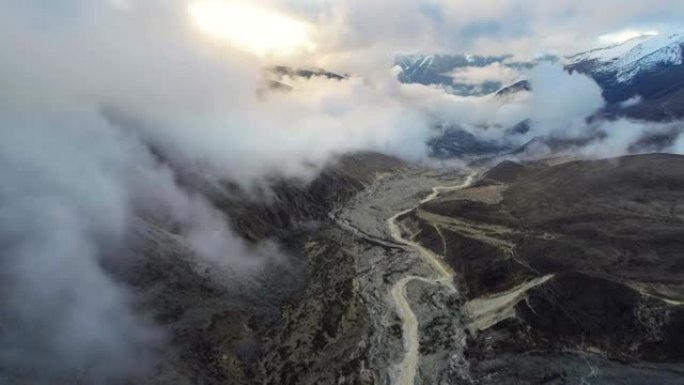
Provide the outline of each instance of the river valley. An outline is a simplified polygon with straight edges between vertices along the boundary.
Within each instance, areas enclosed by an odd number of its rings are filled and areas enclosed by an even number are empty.
[[[433,171],[416,169],[380,175],[375,182],[341,209],[330,214],[335,221],[306,245],[306,249],[315,256],[329,255],[331,238],[335,238],[337,251],[347,256],[353,270],[348,273],[349,286],[352,292],[346,302],[324,307],[328,315],[332,308],[346,307],[338,319],[342,328],[354,325],[355,333],[364,333],[353,343],[348,335],[336,341],[328,334],[325,349],[337,344],[338,349],[359,358],[358,373],[348,374],[364,383],[407,384],[429,384],[457,378],[467,379],[467,365],[463,355],[465,344],[465,329],[455,306],[461,299],[453,284],[453,271],[441,262],[441,257],[405,238],[398,219],[421,204],[438,197],[441,191],[465,187],[475,176],[462,170]],[[316,325],[305,320],[311,317],[312,308],[319,307],[312,302],[300,306],[308,309],[308,315],[301,309],[295,309],[285,316],[290,319],[292,328],[286,331],[287,337],[295,347],[300,339],[306,339],[307,329]],[[335,267],[328,265],[335,277],[326,277],[323,285],[343,278],[345,269],[338,260]],[[353,383],[353,379],[339,372],[337,381]],[[299,378],[304,383],[316,382]],[[355,304],[349,307],[349,299]]]
[[[487,182],[486,169],[478,173],[462,169],[437,169],[407,168],[381,173],[352,199],[329,214],[330,221],[306,238],[304,249],[311,263],[309,286],[301,301],[285,310],[282,323],[272,332],[261,367],[265,384],[381,384],[394,385],[423,384],[616,384],[643,384],[656,378],[659,384],[679,384],[684,376],[683,368],[666,360],[655,362],[619,358],[621,337],[606,332],[590,342],[592,330],[585,322],[596,322],[601,325],[635,322],[640,344],[657,344],[680,312],[676,286],[657,289],[669,293],[666,302],[656,298],[653,290],[633,291],[636,284],[608,276],[596,277],[564,268],[548,268],[526,249],[529,242],[544,242],[550,250],[563,244],[564,235],[549,230],[526,229],[481,216],[500,206],[508,185]],[[636,321],[611,319],[615,302]],[[586,300],[582,291],[575,296],[577,286],[590,292]],[[596,299],[606,302],[595,311],[592,307]]]

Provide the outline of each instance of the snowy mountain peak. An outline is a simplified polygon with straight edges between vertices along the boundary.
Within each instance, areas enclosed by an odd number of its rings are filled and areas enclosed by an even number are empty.
[[[573,64],[589,60],[597,60],[601,62],[607,62],[617,58],[625,54],[638,45],[653,37],[655,35],[642,35],[630,39],[622,43],[611,45],[610,46],[597,48],[568,57],[570,64]]]
[[[609,73],[615,73],[615,79],[620,83],[630,82],[635,76],[643,71],[649,71],[661,65],[679,65],[684,64],[684,32],[664,35],[644,35],[629,40],[624,43],[603,48],[596,49],[570,57],[569,60],[571,65],[592,61],[600,63],[600,72]]]

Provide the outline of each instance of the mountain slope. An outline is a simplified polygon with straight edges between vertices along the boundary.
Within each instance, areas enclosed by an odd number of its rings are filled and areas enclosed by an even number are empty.
[[[418,242],[437,253],[444,253],[445,259],[458,273],[458,282],[468,301],[462,306],[471,331],[468,354],[473,377],[486,379],[489,384],[560,384],[581,383],[589,368],[594,372],[591,384],[681,384],[684,377],[682,362],[684,358],[684,298],[682,225],[684,221],[684,176],[684,156],[650,154],[597,161],[572,162],[550,167],[504,163],[485,174],[486,183],[477,183],[469,189],[453,192],[420,207],[405,219]]]

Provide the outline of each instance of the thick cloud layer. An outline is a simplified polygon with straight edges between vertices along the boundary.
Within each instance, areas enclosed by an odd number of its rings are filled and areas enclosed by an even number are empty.
[[[499,82],[503,84],[511,84],[520,79],[521,75],[518,71],[499,62],[496,62],[484,67],[470,67],[460,68],[454,71],[450,74],[455,81],[460,83],[476,85],[479,85],[486,82]]]
[[[0,363],[11,367],[53,375],[82,372],[93,383],[143,367],[159,339],[159,332],[133,310],[131,293],[116,283],[103,268],[103,258],[116,258],[110,251],[123,241],[137,215],[143,211],[167,218],[180,226],[191,247],[212,266],[241,276],[257,268],[262,260],[231,232],[224,218],[204,200],[177,185],[176,169],[201,174],[204,178],[236,181],[247,187],[273,176],[308,179],[339,155],[355,150],[378,150],[412,159],[424,158],[433,120],[427,104],[437,99],[449,101],[438,91],[399,86],[386,68],[386,76],[371,80],[292,79],[293,92],[257,94],[262,87],[262,67],[271,63],[233,51],[198,34],[187,21],[186,4],[180,1],[112,2],[73,1],[55,5],[32,1],[4,3],[0,17],[0,49],[8,53],[0,65],[0,217],[3,314],[0,318]]]
[[[127,157],[137,155],[126,147],[126,140],[106,128],[102,119],[83,111],[68,111],[58,115],[34,117],[19,116],[3,109],[2,129],[0,133],[0,243],[2,247],[3,300],[2,331],[0,338],[0,363],[33,371],[51,373],[66,370],[89,371],[89,375],[104,377],[140,367],[144,362],[159,335],[129,311],[129,297],[100,269],[98,257],[102,248],[120,242],[127,226],[129,197],[123,178],[130,165]],[[70,120],[78,116],[80,126],[75,128]]]
[[[464,52],[488,54],[513,54],[529,58],[541,53],[570,54],[591,48],[598,43],[605,43],[608,36],[630,36],[624,31],[664,31],[681,27],[681,21],[684,16],[684,4],[675,0],[661,0],[646,2],[639,0],[610,0],[599,2],[584,0],[564,0],[554,1],[534,0],[522,2],[518,0],[486,0],[478,2],[476,7],[468,0],[375,1],[371,4],[363,1],[328,2],[291,0],[284,8],[297,11],[324,26],[322,38],[333,53],[337,53],[336,60],[346,51],[366,49],[370,46],[405,52]]]
[[[541,136],[550,135],[571,137],[576,136],[586,127],[585,119],[593,114],[605,105],[602,95],[602,90],[591,78],[581,74],[568,74],[559,64],[541,64],[530,72],[530,83],[533,90],[530,103],[531,107],[530,116],[534,136]]]

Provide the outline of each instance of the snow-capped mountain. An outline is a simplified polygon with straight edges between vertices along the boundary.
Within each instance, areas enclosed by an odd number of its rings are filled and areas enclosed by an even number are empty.
[[[566,68],[570,71],[576,71],[589,75],[602,87],[604,97],[608,105],[606,112],[615,115],[626,115],[637,118],[652,120],[668,120],[684,116],[684,32],[668,34],[641,36],[617,45],[596,49],[570,57]]]
[[[595,65],[594,71],[612,74],[615,80],[620,83],[628,83],[634,80],[636,76],[642,73],[655,70],[660,66],[682,65],[684,61],[684,32],[664,35],[646,35],[637,37],[620,44],[594,50],[576,55],[569,58],[571,66],[589,62]]]
[[[625,54],[638,45],[654,37],[654,35],[642,35],[628,40],[622,43],[604,47],[595,48],[589,51],[579,53],[569,57],[568,58],[569,63],[573,64],[589,60],[596,60],[600,62],[609,62]]]

